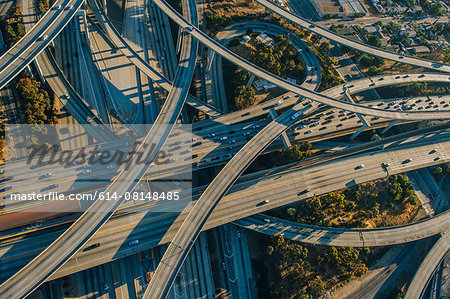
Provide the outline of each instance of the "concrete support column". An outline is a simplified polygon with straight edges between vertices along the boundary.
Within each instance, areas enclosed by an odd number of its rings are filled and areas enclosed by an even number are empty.
[[[381,134],[384,134],[385,133],[395,125],[401,122],[399,121],[401,120],[395,120],[392,122],[386,127],[382,130]]]
[[[256,75],[252,74],[246,86],[246,90],[249,86],[251,86],[255,78],[255,76]]]
[[[286,149],[291,146],[290,140],[289,139],[285,131],[280,135],[283,146],[286,148]],[[273,107],[269,109],[269,115],[272,119],[273,120],[277,118],[278,117],[277,113]]]

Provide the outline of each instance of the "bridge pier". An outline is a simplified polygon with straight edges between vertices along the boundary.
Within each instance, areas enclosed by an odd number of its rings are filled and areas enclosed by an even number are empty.
[[[284,131],[281,135],[281,140],[283,145],[286,149],[290,147],[291,145],[291,143],[286,133],[286,131]],[[272,119],[273,120],[277,118],[279,116],[273,107],[269,109],[269,115]]]
[[[251,77],[250,77],[248,82],[246,86],[246,90],[249,86],[251,86],[255,78],[255,75],[253,74],[252,73]]]
[[[358,57],[357,62],[358,63],[359,63],[361,59],[365,56],[366,53],[363,53]]]
[[[382,130],[381,134],[384,134],[385,133],[395,125],[401,122],[399,120],[395,120],[392,122],[386,127]]]
[[[214,59],[216,54],[215,55],[215,51],[209,50],[209,54],[208,61],[206,69],[207,72],[211,72],[212,64],[212,63]]]
[[[185,30],[180,27],[178,29],[178,35],[176,47],[176,53],[179,54],[180,54],[181,49],[182,41],[184,31]]]
[[[353,140],[358,136],[358,135],[366,129],[370,127],[368,125],[367,127],[364,123],[363,126],[348,139]]]

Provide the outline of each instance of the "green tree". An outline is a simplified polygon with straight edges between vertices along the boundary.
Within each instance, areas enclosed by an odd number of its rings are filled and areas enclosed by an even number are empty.
[[[443,6],[440,2],[436,2],[432,4],[429,11],[430,15],[435,16],[440,16],[444,15],[444,10]]]
[[[382,46],[381,45],[381,42],[378,36],[372,35],[371,34],[368,38],[368,43],[373,46],[378,47]]]
[[[443,171],[444,170],[440,167],[436,167],[435,169],[434,167],[433,173],[438,174],[442,173]]]

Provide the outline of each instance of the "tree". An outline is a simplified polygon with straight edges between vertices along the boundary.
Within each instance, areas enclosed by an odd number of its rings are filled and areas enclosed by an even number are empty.
[[[368,39],[368,43],[373,46],[378,47],[382,46],[381,45],[381,42],[378,36],[372,35],[370,35]]]
[[[326,55],[327,55],[330,49],[330,46],[328,42],[322,42],[319,47],[318,49],[321,54]]]
[[[368,75],[371,76],[375,76],[379,74],[380,74],[381,71],[375,66],[373,65],[369,67],[368,71]]]
[[[433,173],[435,174],[439,174],[443,172],[443,169],[440,167],[436,167],[435,169],[434,167]]]
[[[444,15],[444,10],[443,6],[440,2],[436,2],[432,4],[429,11],[430,15],[435,16],[440,16]]]
[[[291,217],[292,220],[294,218],[296,211],[296,209],[294,208],[288,208],[287,210],[287,214]]]

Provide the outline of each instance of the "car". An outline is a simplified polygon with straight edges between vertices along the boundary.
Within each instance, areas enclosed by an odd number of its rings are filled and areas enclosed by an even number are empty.
[[[173,163],[173,162],[177,161],[177,158],[173,158],[169,160],[169,163]]]
[[[240,116],[243,117],[250,115],[250,112],[247,112],[243,114]]]
[[[39,38],[40,41],[44,41],[48,39],[48,35],[44,35]]]
[[[281,100],[277,101],[274,105],[274,107],[276,107],[282,104],[283,102],[284,101]]]
[[[129,242],[128,243],[129,246],[131,246],[139,244],[139,240],[138,239],[134,239],[136,240],[133,240]]]
[[[89,246],[83,249],[83,252],[89,251],[96,248],[100,246],[100,243],[96,243],[94,244]]]
[[[410,163],[412,160],[412,158],[410,158],[402,162],[404,164]]]
[[[295,114],[291,116],[292,121],[293,120],[298,117],[301,113],[300,112],[296,112]]]
[[[233,139],[234,140],[229,140],[228,144],[229,143],[232,144],[230,143],[235,143],[237,141]]]
[[[219,138],[221,141],[228,139],[228,137],[227,136],[224,136]]]
[[[68,8],[67,6],[65,10],[72,10],[73,9],[73,5],[69,5]]]
[[[382,77],[377,80],[380,81],[384,80],[384,78]]]
[[[85,175],[86,174],[92,173],[93,172],[92,169],[84,169],[82,173]]]
[[[307,131],[306,130],[305,134],[309,134],[313,132],[313,130],[311,129]]]
[[[58,187],[60,185],[58,184],[53,184],[48,187],[51,189],[53,189]]]
[[[57,5],[57,7],[56,5],[54,9],[56,10],[60,10],[61,9],[61,5]]]
[[[360,169],[364,168],[365,165],[363,164],[361,164],[356,167],[354,168],[356,169]]]
[[[227,147],[226,150],[229,151],[233,150],[233,147],[231,146],[229,147]]]
[[[226,263],[224,262],[221,263],[222,267],[222,270],[225,271],[226,269]]]
[[[262,206],[267,204],[268,202],[269,204],[269,200],[265,200],[257,204],[257,206]]]
[[[240,238],[241,237],[241,233],[239,229],[237,231],[237,237]]]
[[[47,173],[43,176],[46,178],[53,176],[53,173],[49,172],[50,173]]]
[[[206,137],[211,138],[217,136],[213,133],[210,134]]]
[[[439,156],[435,158],[434,161],[437,161],[441,159],[441,157]]]
[[[403,56],[399,56],[399,59],[403,59],[405,57]]]
[[[311,24],[307,27],[311,28],[315,28],[315,25]]]
[[[254,129],[259,128],[259,125],[253,125],[254,126],[250,127]]]
[[[188,141],[192,142],[197,140],[197,138],[192,138]]]
[[[399,79],[400,77],[401,76],[396,76],[395,79]]]
[[[187,25],[186,30],[190,32],[193,31],[194,27],[192,26],[188,26]]]
[[[4,170],[2,169],[0,169],[0,174],[4,174]]]
[[[432,149],[429,153],[430,154],[436,153],[438,151],[436,149]]]
[[[425,74],[422,74],[418,76],[418,78],[422,78],[425,77]]]

